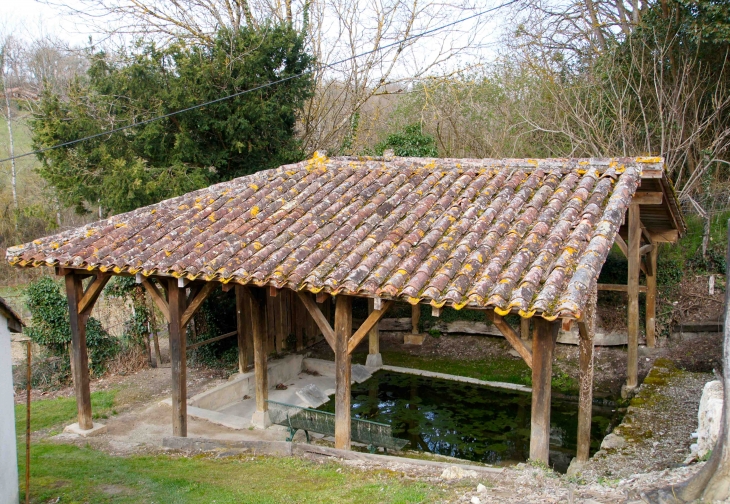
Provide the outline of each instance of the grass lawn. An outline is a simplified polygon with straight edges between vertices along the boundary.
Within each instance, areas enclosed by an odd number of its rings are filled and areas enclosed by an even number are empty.
[[[134,456],[112,456],[95,449],[40,440],[31,445],[31,502],[90,503],[118,502],[203,503],[278,503],[289,502],[336,503],[344,502],[363,503],[412,503],[437,501],[449,494],[449,490],[425,483],[404,479],[397,473],[383,470],[371,471],[354,470],[334,463],[321,464],[296,458],[250,457],[231,457],[216,459],[207,456],[185,457],[174,455]],[[61,398],[32,402],[32,427],[34,431],[48,430],[52,433],[75,418],[76,412],[75,398]],[[18,459],[20,479],[24,482],[25,450],[25,405],[17,405],[16,410],[16,426],[18,435]],[[103,415],[113,414],[115,391],[92,393],[93,409]]]

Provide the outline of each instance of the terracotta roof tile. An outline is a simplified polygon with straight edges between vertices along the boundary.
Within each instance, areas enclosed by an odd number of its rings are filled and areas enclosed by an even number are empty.
[[[227,182],[7,250],[7,260],[16,266],[55,265],[108,271],[179,276],[346,294],[475,308],[494,307],[499,314],[514,310],[530,317],[534,312],[546,317],[579,317],[585,305],[587,287],[597,277],[640,180],[642,168],[656,169],[661,160],[615,159],[492,160],[336,158],[315,157],[309,160]]]

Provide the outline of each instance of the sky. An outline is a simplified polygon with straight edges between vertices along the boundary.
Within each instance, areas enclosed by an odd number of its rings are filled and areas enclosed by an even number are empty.
[[[39,36],[51,34],[74,45],[82,45],[88,41],[89,33],[82,33],[78,27],[74,26],[73,20],[68,16],[64,15],[61,9],[35,0],[0,0],[0,25],[5,33],[11,33],[17,37],[26,38],[35,38]],[[75,0],[67,0],[69,4],[76,4]]]

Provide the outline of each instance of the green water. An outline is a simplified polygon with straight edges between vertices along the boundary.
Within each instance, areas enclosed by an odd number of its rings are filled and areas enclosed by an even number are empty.
[[[496,465],[504,465],[526,461],[529,456],[531,394],[469,384],[461,382],[383,371],[378,371],[363,384],[352,384],[352,413],[354,417],[376,421],[392,425],[393,436],[409,440],[408,449],[426,452]],[[555,470],[564,472],[575,453],[576,447],[578,401],[554,399],[551,408],[551,433],[550,464]],[[603,438],[620,419],[615,407],[594,406],[591,445],[592,454],[598,449]],[[318,408],[327,411],[334,411],[334,400]]]

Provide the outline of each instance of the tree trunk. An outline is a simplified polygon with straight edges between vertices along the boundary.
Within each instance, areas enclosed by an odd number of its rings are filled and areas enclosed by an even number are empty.
[[[645,497],[651,502],[691,502],[701,498],[703,502],[725,501],[730,498],[730,430],[727,425],[730,418],[730,401],[727,394],[730,389],[730,286],[726,285],[723,352],[723,381],[724,398],[719,436],[709,461],[705,465],[694,477],[676,487],[665,487],[652,492]],[[730,265],[730,219],[728,225],[728,246],[726,261]]]

